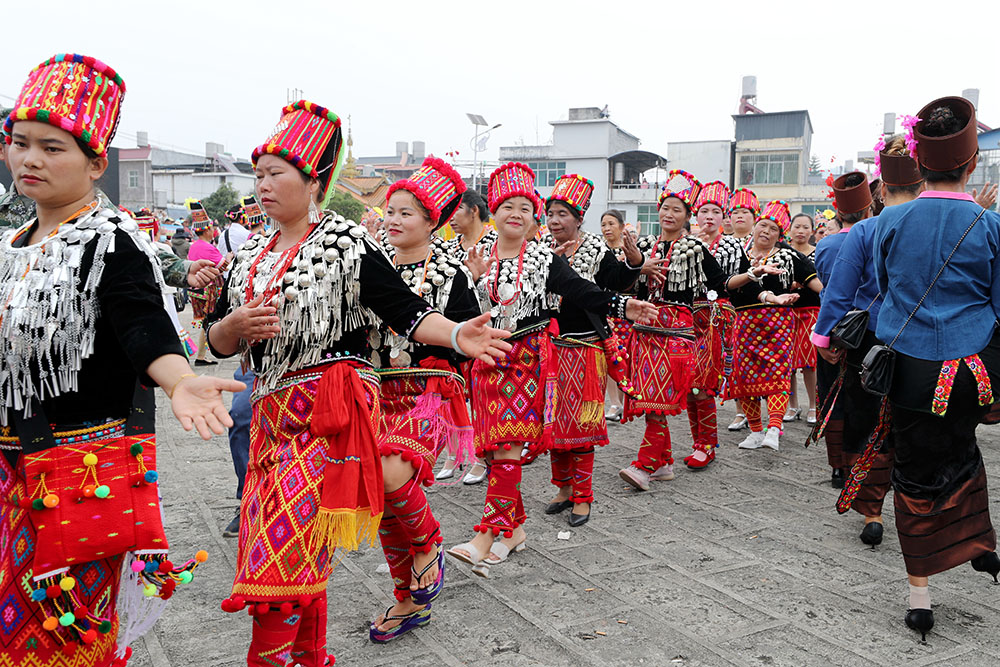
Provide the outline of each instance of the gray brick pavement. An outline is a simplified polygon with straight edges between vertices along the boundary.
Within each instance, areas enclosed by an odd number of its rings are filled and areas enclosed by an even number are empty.
[[[377,647],[367,640],[368,623],[392,602],[389,576],[376,570],[383,560],[378,548],[350,555],[336,570],[330,584],[329,646],[341,665],[674,665],[996,665],[1000,660],[1000,588],[967,565],[931,579],[937,625],[925,644],[901,622],[906,609],[906,582],[888,498],[885,543],[873,551],[856,539],[863,521],[854,514],[837,516],[823,448],[803,450],[807,426],[799,421],[787,427],[780,452],[737,450],[740,437],[722,430],[719,459],[706,471],[694,473],[679,465],[675,481],[655,483],[652,491],[638,494],[618,479],[617,470],[631,460],[641,437],[642,424],[611,425],[611,444],[598,452],[594,481],[596,500],[591,521],[562,542],[555,535],[567,528],[564,517],[546,517],[541,510],[551,495],[547,458],[525,468],[523,489],[528,510],[528,548],[494,569],[488,581],[472,575],[468,566],[449,560],[445,593],[435,606],[432,624],[391,644]],[[235,481],[225,437],[204,442],[179,428],[160,394],[158,411],[159,453],[168,536],[178,556],[205,547],[211,554],[190,588],[180,591],[154,631],[135,647],[135,667],[230,666],[244,664],[251,629],[248,615],[223,613],[218,605],[228,594],[236,561],[236,540],[221,538],[221,530],[236,511]],[[482,507],[484,487],[434,487],[430,498],[449,545],[467,540]],[[999,430],[982,426],[979,433],[989,473],[1000,474]],[[687,454],[691,440],[685,415],[670,420],[675,453]],[[230,360],[212,370],[220,376],[230,375],[236,366]],[[734,409],[728,404],[720,410],[720,424],[728,423]],[[1000,517],[997,495],[992,502],[994,517]]]

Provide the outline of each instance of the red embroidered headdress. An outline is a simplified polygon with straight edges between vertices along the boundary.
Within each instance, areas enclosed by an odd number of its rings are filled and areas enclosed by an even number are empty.
[[[5,141],[10,144],[13,124],[18,121],[32,121],[45,122],[68,132],[85,143],[98,155],[104,156],[117,128],[121,104],[125,93],[125,83],[111,67],[91,57],[74,54],[57,54],[34,69],[30,74],[4,124]]]
[[[387,202],[394,192],[403,189],[413,194],[429,214],[431,219],[435,224],[435,230],[449,222],[461,203],[461,196],[466,190],[466,184],[452,166],[440,159],[430,155],[410,178],[393,183],[386,195]]]
[[[732,192],[730,200],[730,210],[733,211],[742,208],[752,211],[755,217],[760,213],[760,205],[757,195],[751,190],[747,188],[738,188]]]
[[[722,209],[724,213],[729,211],[731,195],[728,186],[724,183],[720,181],[714,181],[704,185],[698,195],[692,208],[695,213],[704,205],[709,204],[713,204],[718,206]]]
[[[699,181],[692,174],[680,169],[674,169],[669,172],[667,180],[659,196],[658,205],[662,205],[663,201],[670,197],[676,197],[685,203],[690,209],[696,201],[702,187]],[[672,182],[677,177],[681,177],[686,183],[686,187],[676,189],[672,189]]]
[[[507,199],[518,196],[522,196],[531,200],[536,210],[539,208],[539,198],[535,190],[535,175],[532,169],[524,164],[511,162],[496,169],[490,176],[487,195],[488,205],[491,213],[495,213],[501,204]]]
[[[758,216],[757,221],[768,219],[776,223],[783,233],[787,233],[790,227],[790,213],[789,208],[786,202],[782,200],[772,200],[766,204]]]
[[[308,176],[327,181],[322,199],[327,199],[339,174],[343,158],[341,120],[334,112],[305,100],[301,100],[283,107],[282,117],[266,142],[252,151],[252,161],[255,167],[261,155],[270,154],[283,158]]]
[[[553,201],[560,201],[574,209],[580,217],[584,216],[590,205],[595,184],[589,179],[577,174],[563,176],[559,178],[545,204],[546,211]]]

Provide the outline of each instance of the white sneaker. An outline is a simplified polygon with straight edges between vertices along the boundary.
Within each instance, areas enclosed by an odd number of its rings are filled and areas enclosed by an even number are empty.
[[[761,447],[765,434],[764,430],[760,432],[752,432],[737,446],[742,449],[756,449]]]
[[[620,471],[619,476],[625,481],[637,489],[644,491],[650,491],[649,485],[650,475],[646,470],[631,465]]]
[[[779,428],[775,427],[769,427],[766,431],[764,436],[760,443],[760,446],[772,448],[777,451],[779,448],[779,439],[781,432]]]
[[[672,464],[668,464],[663,466],[662,466],[649,475],[649,479],[655,481],[672,481],[675,477]]]

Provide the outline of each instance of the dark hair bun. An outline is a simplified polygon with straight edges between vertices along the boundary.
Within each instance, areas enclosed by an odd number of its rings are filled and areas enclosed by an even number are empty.
[[[953,112],[949,107],[935,107],[931,112],[929,118],[925,121],[921,127],[922,133],[928,136],[937,137],[950,135],[959,131],[962,127],[960,122],[955,116]]]

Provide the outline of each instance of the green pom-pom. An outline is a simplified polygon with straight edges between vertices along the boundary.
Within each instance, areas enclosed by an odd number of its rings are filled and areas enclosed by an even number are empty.
[[[39,109],[37,113],[36,117],[38,121],[43,122],[47,122],[50,114],[49,110]]]
[[[43,500],[35,498],[32,502],[32,508],[36,510],[44,510],[45,506]]]
[[[141,454],[144,450],[141,444],[135,443],[130,448],[130,453],[134,456]]]
[[[107,634],[111,631],[112,627],[111,621],[107,620],[102,620],[98,626],[98,631],[103,634]]]
[[[77,620],[72,612],[67,612],[59,617],[59,621],[60,625],[66,627],[71,625]]]
[[[152,597],[157,595],[157,590],[155,586],[151,585],[145,585],[143,592],[144,597]]]
[[[96,488],[95,492],[95,496],[102,499],[107,498],[110,494],[110,488],[106,485],[101,485]]]
[[[181,584],[187,584],[191,582],[193,578],[192,572],[188,571],[183,571],[178,575]]]

